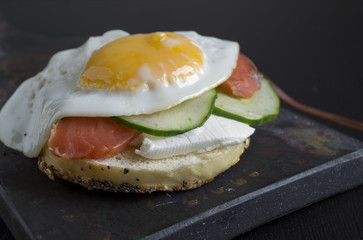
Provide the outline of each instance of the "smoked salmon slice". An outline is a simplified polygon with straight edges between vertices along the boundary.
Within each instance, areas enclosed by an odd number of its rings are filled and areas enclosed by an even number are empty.
[[[133,140],[138,136],[141,132],[126,127],[113,121],[113,120],[107,117],[67,117],[57,122],[51,131],[51,135],[48,142],[48,149],[55,155],[62,158],[71,160],[78,159],[99,159],[112,157],[120,152]]]
[[[260,87],[261,81],[261,77],[252,61],[242,54],[239,54],[237,64],[229,79],[217,87],[222,89],[232,94],[237,97],[244,98],[251,98],[255,91],[257,91]]]

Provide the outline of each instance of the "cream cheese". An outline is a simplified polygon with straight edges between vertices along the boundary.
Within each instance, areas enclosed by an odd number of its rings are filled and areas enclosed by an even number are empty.
[[[248,125],[240,122],[225,118],[212,115],[203,126],[182,134],[171,137],[158,137],[145,134],[141,134],[142,142],[141,147],[134,152],[146,158],[154,159],[167,158],[169,157],[187,154],[193,152],[207,152],[219,147],[229,146],[238,144],[242,142],[254,133],[254,129]]]

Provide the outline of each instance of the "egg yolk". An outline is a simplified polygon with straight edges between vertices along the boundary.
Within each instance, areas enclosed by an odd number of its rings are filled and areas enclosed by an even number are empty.
[[[93,53],[79,81],[80,86],[85,88],[119,90],[134,90],[140,87],[153,88],[159,86],[167,86],[174,83],[181,83],[187,81],[187,77],[201,71],[201,67],[203,63],[203,56],[202,52],[196,44],[190,39],[175,33],[167,32],[156,32],[148,34],[137,34],[115,40],[104,46]]]

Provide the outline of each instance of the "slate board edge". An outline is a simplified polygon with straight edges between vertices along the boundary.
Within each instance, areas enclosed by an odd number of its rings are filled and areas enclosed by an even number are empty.
[[[258,190],[242,196],[178,223],[148,236],[144,239],[230,239],[270,221],[329,197],[353,188],[363,184],[363,148],[354,152],[328,162],[267,186]],[[28,227],[15,207],[12,203],[5,189],[0,184],[0,213],[3,220],[16,239],[37,239]],[[317,185],[317,179],[329,179]],[[317,188],[327,190],[324,192],[316,191]],[[284,207],[276,207],[276,204]]]
[[[10,199],[7,192],[6,191],[0,183],[0,210],[1,218],[9,229],[15,238],[18,239],[31,240],[36,239],[31,231]]]
[[[154,239],[227,239],[237,236],[272,220],[337,194],[348,190],[363,184],[363,149],[361,149],[331,161],[325,163],[293,176],[232,200],[207,211],[150,235],[145,238],[149,240]]]

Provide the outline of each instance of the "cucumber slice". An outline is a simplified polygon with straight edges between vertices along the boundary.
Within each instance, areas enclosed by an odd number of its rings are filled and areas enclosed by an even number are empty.
[[[219,90],[217,92],[218,97],[215,103],[215,107],[213,111],[213,114],[232,119],[252,125],[259,125],[266,122],[274,120],[277,116],[279,112],[280,100],[276,93],[270,84],[266,79],[262,79],[261,84],[261,88],[257,91],[254,94],[251,98],[238,98],[228,94]]]
[[[151,114],[147,114],[128,116],[122,116],[112,117],[113,120],[130,128],[135,129],[148,134],[156,136],[172,136],[183,133],[203,125],[212,112],[217,94],[215,89],[212,89],[198,97],[186,101],[176,106],[169,109]]]

